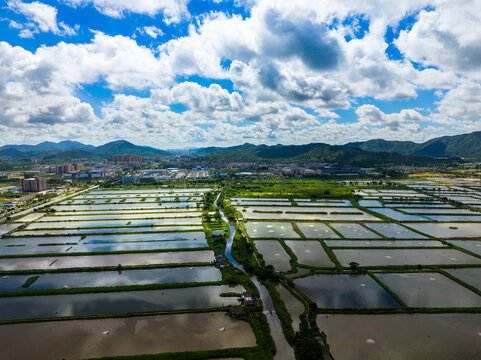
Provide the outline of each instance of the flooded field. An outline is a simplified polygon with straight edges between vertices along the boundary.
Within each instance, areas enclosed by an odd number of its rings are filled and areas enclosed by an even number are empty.
[[[438,273],[424,273],[376,273],[375,276],[377,277],[395,293],[410,307],[432,307],[436,308],[457,307],[481,307],[481,297],[470,290],[450,279]]]
[[[394,209],[388,208],[370,208],[371,211],[375,212],[395,220],[400,221],[430,221],[430,220],[424,217],[418,215],[404,214]]]
[[[47,254],[76,253],[112,252],[143,251],[147,251],[173,249],[208,248],[208,245],[207,241],[197,240],[168,240],[164,241],[140,242],[118,242],[104,243],[100,242],[96,243],[81,243],[77,245],[65,246],[53,246],[31,247],[26,249],[23,253],[26,254]],[[15,253],[15,249],[13,249],[12,253]]]
[[[300,238],[299,234],[294,231],[290,222],[249,222],[245,225],[248,236],[254,238]]]
[[[481,259],[469,255],[456,250],[446,249],[398,249],[392,250],[374,249],[364,250],[333,250],[336,257],[343,266],[349,266],[349,262],[355,262],[363,266],[378,266],[401,265],[442,265],[447,264],[451,265],[456,264],[481,264]]]
[[[93,220],[89,221],[66,221],[44,222],[38,222],[29,224],[25,230],[49,229],[56,228],[54,229],[73,228],[98,228],[105,227],[109,228],[120,227],[164,226],[175,225],[198,225],[202,224],[202,219],[199,217],[193,217],[191,218],[178,218],[156,219],[146,220],[148,219],[116,220],[101,220],[97,221]]]
[[[14,221],[21,222],[29,222],[34,221],[40,218],[46,214],[44,213],[38,212],[34,212],[19,218]]]
[[[398,224],[392,223],[365,223],[366,226],[388,238],[403,239],[426,239],[425,236],[408,229]]]
[[[481,291],[481,268],[460,268],[456,269],[444,269],[444,271],[464,282],[475,287],[476,288]]]
[[[148,232],[164,232],[187,231],[199,231],[203,230],[203,226],[190,226],[187,225],[183,226],[172,226],[152,227],[154,226],[146,227],[138,227],[110,228],[86,229],[80,229],[50,230],[49,229],[43,230],[29,230],[17,231],[12,235],[19,236],[31,236],[56,235],[97,234],[106,234],[110,233],[113,234],[117,233]]]
[[[300,230],[306,238],[325,239],[338,239],[339,237],[334,231],[325,224],[321,223],[310,223],[300,222],[296,224]]]
[[[291,267],[290,262],[290,257],[279,242],[274,240],[260,240],[255,242],[255,246],[259,252],[263,255],[266,265],[273,265],[276,270],[283,271],[290,271]]]
[[[82,215],[94,216],[95,215],[105,215],[109,216],[111,215],[120,216],[134,214],[140,215],[145,214],[145,218],[156,217],[157,213],[160,217],[164,213],[166,218],[168,214],[175,213],[179,213],[186,214],[185,216],[191,216],[187,214],[190,214],[192,212],[197,212],[201,211],[197,208],[177,208],[173,209],[166,208],[162,209],[131,209],[133,210],[125,209],[98,210],[86,211],[58,211],[51,215],[54,217],[59,216],[65,216],[72,217],[74,221],[76,217]]]
[[[0,225],[0,236],[9,232],[15,229],[16,229],[22,225],[24,225],[21,223],[6,223]]]
[[[479,240],[447,240],[447,242],[476,254],[481,256],[481,241]]]
[[[101,287],[126,286],[155,284],[178,283],[203,282],[211,282],[220,281],[222,278],[220,271],[216,268],[212,266],[196,266],[192,267],[162,268],[113,271],[89,272],[54,273],[40,274],[38,279],[27,287],[23,287],[24,282],[32,276],[30,275],[11,275],[6,278],[0,277],[0,291],[14,291],[37,290],[72,288]]]
[[[51,207],[56,211],[87,211],[110,210],[118,210],[141,209],[164,209],[187,208],[197,208],[197,202],[181,202],[177,203],[173,203],[152,203],[118,204],[110,204],[88,205],[58,205]]]
[[[304,304],[287,290],[286,288],[281,285],[277,285],[276,288],[290,315],[292,319],[292,325],[295,332],[299,331],[300,317],[305,310]]]
[[[331,226],[339,232],[344,237],[348,239],[352,238],[355,239],[375,239],[380,238],[380,236],[362,226],[358,224],[338,223],[332,223]]]
[[[24,360],[65,359],[76,360],[109,356],[129,356],[139,354],[154,354],[172,352],[195,351],[247,347],[256,346],[256,339],[249,324],[245,321],[233,320],[222,312],[160,315],[119,318],[59,321],[5,325],[0,325],[0,346],[4,348],[2,356],[10,360]]]
[[[398,308],[402,306],[374,280],[369,275],[347,274],[337,274],[333,275],[327,274],[317,274],[293,280],[297,288],[318,305],[319,308],[323,308],[330,309],[334,308],[338,309],[345,308]]]
[[[397,247],[401,248],[405,247],[409,248],[414,247],[448,247],[439,241],[433,240],[416,240],[418,241],[410,240],[326,240],[325,242],[327,246],[332,247],[393,247]]]
[[[266,219],[271,220],[279,219],[292,220],[329,220],[338,221],[345,220],[356,221],[360,220],[375,221],[379,219],[356,208],[350,207],[329,207],[307,206],[289,206],[291,207],[279,206],[272,207],[264,206],[253,206],[245,208],[237,206],[237,210],[240,211],[245,219]],[[305,205],[303,202],[299,205]]]
[[[448,222],[456,222],[460,221],[465,222],[481,222],[481,216],[477,215],[472,216],[468,215],[426,215],[424,216],[428,218],[435,221]]]
[[[110,220],[119,220],[140,219],[163,218],[184,218],[199,217],[203,214],[200,212],[191,211],[193,212],[187,212],[157,213],[147,214],[143,213],[139,214],[116,214],[106,213],[90,215],[58,216],[48,216],[38,220],[40,222],[75,221]]]
[[[16,297],[6,297],[0,298],[0,320],[59,317],[132,313],[189,309],[212,308],[239,304],[236,297],[221,297],[220,293],[231,292],[241,293],[244,289],[240,286],[234,287],[223,285],[215,285],[184,288],[179,288],[160,290],[149,290],[122,292],[77,294],[69,295],[24,296]]]
[[[298,263],[310,266],[321,267],[332,267],[336,265],[332,262],[320,243],[317,241],[311,241],[305,240],[301,241],[295,240],[290,241],[285,241],[285,243],[293,252],[298,259]]]
[[[318,315],[317,321],[319,328],[327,334],[327,341],[334,359],[351,360],[367,359],[372,360],[387,360],[386,353],[389,360],[444,360],[477,359],[481,351],[480,331],[481,314],[389,314],[377,315],[337,314],[333,315],[327,314]]]
[[[463,214],[480,215],[479,213],[464,209],[459,209],[453,208],[447,209],[441,208],[443,209],[435,208],[421,208],[423,209],[415,208],[403,208],[402,211],[405,212],[410,213],[431,214]]]
[[[110,266],[117,267],[119,263],[123,266],[152,265],[194,263],[210,263],[214,258],[214,253],[210,250],[204,250],[200,251],[171,252],[155,253],[139,253],[127,254],[105,255],[77,256],[43,257],[5,258],[0,260],[0,271],[37,270],[62,269],[75,268],[104,267]]]
[[[481,223],[428,223],[426,224],[410,223],[409,226],[416,230],[441,239],[448,238],[459,238],[480,237],[481,231]]]

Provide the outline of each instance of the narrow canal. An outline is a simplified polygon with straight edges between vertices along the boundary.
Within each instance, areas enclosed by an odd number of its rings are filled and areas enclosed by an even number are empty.
[[[274,360],[295,360],[294,352],[292,348],[286,340],[283,334],[280,320],[277,315],[275,309],[272,299],[266,287],[260,283],[254,275],[250,276],[249,274],[251,280],[259,290],[264,309],[263,312],[267,319],[276,348],[276,355],[274,356]],[[230,232],[229,237],[227,241],[225,253],[227,260],[237,268],[245,272],[241,264],[240,264],[232,257],[232,245],[236,230],[234,226],[229,221],[225,215],[223,210],[217,206],[217,202],[220,195],[216,199],[214,203],[218,208],[222,219],[228,224]]]

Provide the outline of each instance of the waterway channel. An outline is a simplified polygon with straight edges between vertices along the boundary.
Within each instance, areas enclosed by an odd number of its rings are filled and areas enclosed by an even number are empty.
[[[253,283],[259,290],[264,309],[263,312],[267,319],[276,348],[276,353],[273,360],[294,360],[295,358],[294,351],[285,338],[282,329],[281,323],[279,317],[278,317],[271,297],[266,287],[257,280],[256,276],[247,274]],[[237,268],[245,272],[243,266],[236,261],[232,255],[232,245],[236,230],[234,226],[229,221],[225,215],[223,209],[217,206],[217,202],[220,195],[215,200],[214,205],[218,207],[221,217],[229,226],[229,235],[226,246],[225,254],[228,261]]]

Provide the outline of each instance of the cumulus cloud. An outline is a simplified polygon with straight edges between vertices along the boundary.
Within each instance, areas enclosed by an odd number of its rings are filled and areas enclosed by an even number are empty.
[[[481,31],[479,25],[479,15],[481,11],[481,3],[477,1],[459,1],[442,2],[431,10],[424,10],[419,13],[416,22],[410,30],[403,30],[395,42],[399,49],[410,59],[426,66],[432,66],[460,73],[468,73],[481,80],[481,44],[479,40],[481,36]]]
[[[21,30],[18,36],[25,38],[33,38],[35,33],[46,32],[51,32],[56,35],[65,36],[72,36],[77,34],[78,26],[73,28],[62,22],[57,23],[57,9],[52,6],[36,1],[29,3],[22,2],[21,0],[10,0],[6,3],[8,9],[24,16],[29,22],[22,24],[12,21],[11,21],[9,26]]]
[[[116,18],[121,18],[130,13],[143,14],[153,16],[160,13],[164,14],[164,22],[168,24],[180,22],[183,18],[189,18],[189,13],[187,7],[189,0],[62,0],[70,6],[84,6],[92,3],[97,10],[105,15]]]
[[[425,120],[424,116],[415,110],[411,109],[403,109],[398,113],[386,114],[373,104],[365,104],[357,108],[355,112],[358,117],[358,122],[363,125],[370,126],[380,126],[387,127],[392,130],[395,130],[409,122],[417,122]]]
[[[448,91],[444,96],[440,102],[437,110],[442,114],[453,117],[468,119],[479,119],[481,115],[481,84],[470,81],[467,81],[462,83],[457,87]]]
[[[164,42],[163,30],[156,26],[139,23],[133,37],[94,32],[92,39],[84,43],[61,42],[51,46],[41,46],[32,52],[0,42],[0,128],[3,133],[27,135],[29,125],[49,138],[55,132],[70,134],[73,128],[81,136],[95,133],[95,139],[129,137],[133,141],[144,143],[151,138],[151,146],[166,138],[179,143],[219,141],[225,144],[244,142],[289,143],[324,142],[339,143],[376,137],[423,140],[433,134],[449,133],[454,127],[465,130],[479,128],[481,67],[479,61],[479,2],[472,0],[457,2],[445,0],[409,0],[398,2],[324,0],[322,8],[313,0],[283,1],[278,0],[238,1],[238,5],[248,8],[248,16],[209,12],[192,19],[188,11],[188,0],[63,0],[70,6],[92,6],[107,16],[126,19],[130,13],[152,16],[162,14],[166,23],[185,22],[181,35]],[[9,0],[9,8],[27,18],[27,25],[8,19],[10,28],[17,29],[22,37],[34,37],[39,31],[68,35],[66,28],[57,21],[57,9],[39,2],[25,3],[19,0]],[[420,89],[439,91],[439,103],[419,104],[432,110],[426,111],[407,108],[396,113],[386,113],[382,105],[355,105],[365,102],[363,98],[391,101],[417,98]],[[113,90],[114,100],[98,107],[96,117],[91,106],[77,97],[85,83]],[[338,121],[341,111],[355,107],[356,120]],[[139,45],[144,40],[135,36],[149,36],[161,44],[155,49]],[[414,25],[399,30],[400,22],[408,16],[414,17]],[[388,45],[386,34],[388,27],[393,29],[395,40]],[[180,113],[171,110],[172,106],[181,103],[186,109]],[[396,47],[402,56],[388,56]],[[130,95],[132,91],[141,90],[143,97]],[[204,87],[194,79],[208,79]]]
[[[136,37],[137,33],[141,35],[146,35],[151,37],[155,39],[160,36],[160,37],[164,35],[164,32],[160,29],[155,26],[143,26],[145,27],[140,27],[136,28],[136,32],[134,33],[134,37]]]

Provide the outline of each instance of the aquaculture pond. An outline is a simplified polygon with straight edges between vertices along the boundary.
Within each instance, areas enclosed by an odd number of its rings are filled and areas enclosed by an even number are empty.
[[[425,236],[411,230],[410,230],[403,226],[395,223],[365,223],[366,226],[388,238],[403,239],[426,239]]]
[[[276,206],[290,206],[292,202],[288,201],[246,201],[234,200],[230,203],[233,205],[242,206],[271,206],[269,207]]]
[[[336,265],[332,262],[322,246],[318,241],[312,240],[301,240],[303,241],[295,240],[286,240],[285,243],[293,252],[298,259],[298,263],[310,266],[321,267],[332,267]]]
[[[439,208],[421,208],[423,209],[415,208],[403,208],[402,211],[405,212],[409,213],[430,214],[464,214],[481,215],[480,213],[479,213],[464,209],[450,208],[451,209]]]
[[[423,307],[443,308],[466,307],[481,307],[481,297],[467,288],[444,276],[438,273],[431,273],[423,272],[421,273],[376,273],[375,276],[377,277],[395,293],[410,307]]]
[[[24,225],[21,223],[6,223],[0,225],[0,236],[9,232],[15,229],[16,229],[22,225]]]
[[[202,351],[222,349],[252,347],[256,346],[256,339],[248,322],[234,319],[225,315],[225,312],[208,312],[204,313],[191,313],[159,315],[56,321],[0,325],[0,345],[3,349],[2,356],[9,360],[24,360],[67,359],[72,360],[124,356],[134,356],[140,354],[153,354],[192,351]]]
[[[340,233],[344,237],[348,239],[352,238],[353,239],[373,239],[380,238],[380,236],[362,226],[358,224],[342,223],[331,223],[330,225]]]
[[[165,209],[188,208],[197,208],[197,202],[187,202],[177,203],[173,203],[146,203],[124,204],[121,203],[117,204],[110,204],[88,205],[56,205],[51,207],[56,211],[88,211],[111,210],[121,210],[144,209]]]
[[[480,330],[481,314],[454,313],[453,314],[318,314],[317,322],[320,329],[326,333],[333,359],[354,360],[364,359],[375,360],[387,360],[386,354],[389,354],[389,359],[398,360],[444,360],[477,359],[481,351]]]
[[[193,188],[183,188],[181,189],[152,189],[144,190],[140,189],[128,190],[94,190],[89,192],[88,194],[97,195],[105,195],[110,194],[108,195],[129,194],[155,194],[184,193],[204,193],[212,190],[208,188],[199,189]]]
[[[122,214],[124,213],[116,214],[106,213],[86,215],[53,216],[48,216],[38,220],[38,222],[46,222],[69,221],[87,221],[98,220],[96,221],[105,220],[121,220],[140,219],[163,218],[184,218],[199,217],[203,214],[201,212],[193,211],[191,212],[183,212],[161,213],[156,213],[148,214],[142,213],[138,214],[134,213],[130,214]]]
[[[481,241],[479,240],[447,240],[447,242],[476,254],[481,256]]]
[[[195,208],[182,208],[168,209],[170,208],[162,209],[134,209],[130,210],[126,209],[119,209],[92,211],[59,211],[54,213],[54,217],[59,216],[66,216],[74,218],[81,215],[94,216],[105,216],[103,215],[111,216],[109,215],[118,216],[129,215],[133,214],[140,215],[144,218],[156,217],[157,213],[161,217],[167,217],[168,214],[176,214],[181,213],[188,217],[193,212],[199,212],[200,209],[193,207]]]
[[[216,268],[212,266],[194,266],[192,267],[161,268],[92,272],[77,272],[55,273],[37,274],[38,278],[33,283],[29,285],[25,283],[32,275],[11,275],[6,278],[0,276],[0,291],[14,291],[37,290],[72,288],[124,286],[157,284],[176,283],[207,282],[213,282],[222,280],[221,272]]]
[[[365,207],[383,207],[383,203],[378,200],[359,200],[358,202],[360,206]]]
[[[448,208],[455,209],[455,208],[448,204],[440,203],[418,203],[420,204],[414,203],[390,203],[384,202],[384,206],[390,208],[394,207],[395,208],[402,208],[403,212],[405,208],[420,208],[424,209],[439,208]]]
[[[402,306],[374,280],[369,275],[353,274],[316,274],[293,280],[297,288],[313,301],[322,309],[361,308],[398,308]]]
[[[395,249],[391,250],[377,249],[333,250],[336,257],[343,266],[349,266],[349,263],[355,262],[363,266],[379,266],[402,265],[442,265],[447,264],[451,265],[466,264],[481,264],[481,259],[475,257],[456,250],[448,249],[431,249]]]
[[[451,275],[464,282],[475,287],[476,288],[481,291],[481,268],[477,267],[478,268],[466,268],[446,269],[442,269]]]
[[[199,251],[166,252],[156,253],[140,253],[84,256],[31,257],[17,258],[3,258],[0,262],[0,271],[42,270],[75,268],[116,267],[120,264],[124,267],[127,266],[152,265],[194,263],[210,263],[214,258],[214,253],[210,250],[203,250]]]
[[[190,226],[187,225],[183,226],[170,226],[152,227],[154,226],[146,227],[135,227],[113,228],[84,229],[73,229],[57,230],[55,229],[51,230],[47,229],[43,230],[38,230],[18,231],[13,234],[16,236],[32,236],[55,235],[71,235],[82,234],[86,235],[91,234],[110,234],[152,232],[164,232],[187,231],[198,231],[203,230],[203,226]]]
[[[276,288],[290,315],[292,320],[292,325],[295,332],[299,331],[300,320],[300,316],[304,313],[305,309],[304,304],[297,298],[288,291],[284,286],[280,285],[276,285]]]
[[[254,242],[257,249],[262,255],[265,261],[266,265],[273,265],[276,270],[283,271],[290,271],[291,268],[290,263],[290,257],[279,242],[275,240],[260,240]]]
[[[295,224],[304,235],[307,238],[338,239],[339,237],[332,229],[325,224],[321,223],[315,223],[299,222]]]
[[[314,207],[280,207],[268,207],[266,206],[262,207],[257,206],[244,208],[242,207],[236,207],[237,211],[241,212],[244,218],[249,219],[257,219],[274,220],[278,219],[289,220],[314,220],[353,221],[362,220],[375,221],[379,219],[356,208]]]
[[[448,247],[439,241],[433,240],[371,240],[326,240],[325,244],[330,247],[341,247],[339,248],[348,247],[397,247],[401,248],[406,247],[408,248],[413,247]]]
[[[474,216],[466,215],[426,215],[424,216],[428,218],[435,221],[446,222],[456,222],[460,221],[465,222],[481,222],[481,214],[478,215],[472,215]]]
[[[480,237],[481,231],[481,223],[427,223],[423,224],[415,223],[410,223],[409,226],[410,227],[421,232],[437,238],[467,238],[471,237],[476,238]]]
[[[398,221],[430,221],[430,220],[424,217],[417,215],[408,214],[404,214],[394,209],[388,208],[370,208],[368,209],[372,211]]]
[[[29,222],[34,221],[40,218],[46,214],[44,213],[34,212],[27,215],[21,217],[15,220],[17,222]]]
[[[221,297],[220,293],[235,292],[240,294],[244,289],[240,286],[232,287],[225,285],[212,285],[195,287],[170,289],[103,293],[95,293],[64,295],[50,295],[6,297],[0,298],[0,320],[60,317],[117,314],[192,309],[213,308],[239,304],[236,297]]]
[[[254,238],[298,238],[301,236],[294,231],[290,222],[255,222],[249,221],[245,226],[248,236]]]
[[[57,229],[68,228],[99,228],[104,227],[108,228],[117,227],[130,227],[153,226],[184,225],[198,225],[202,224],[202,218],[198,217],[191,217],[187,218],[177,218],[155,219],[134,219],[130,220],[126,219],[122,220],[76,221],[37,222],[29,224],[25,230],[49,229],[53,228]]]

